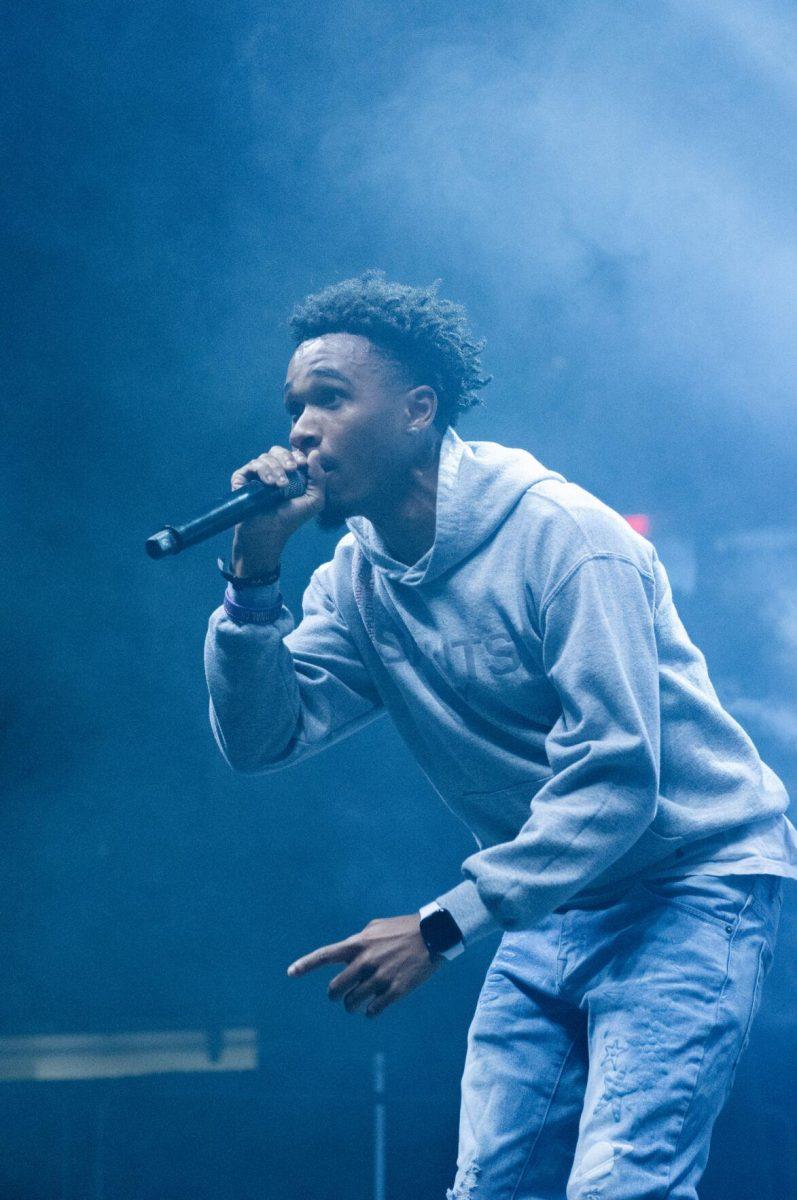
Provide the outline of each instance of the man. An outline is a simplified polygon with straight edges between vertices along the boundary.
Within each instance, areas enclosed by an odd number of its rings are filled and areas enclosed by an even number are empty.
[[[356,731],[386,708],[437,791],[473,831],[479,849],[462,863],[463,880],[415,914],[371,921],[361,932],[297,960],[288,973],[299,976],[325,963],[341,965],[328,990],[349,1011],[375,1016],[481,937],[503,932],[471,1025],[462,1089],[459,1158],[451,1200],[640,1200],[693,1198],[706,1161],[712,1125],[729,1091],[772,958],[784,876],[797,877],[797,854],[783,786],[720,702],[675,609],[668,579],[652,545],[607,506],[524,451],[460,439],[453,427],[486,382],[462,310],[428,289],[403,288],[371,272],[307,298],[291,318],[297,347],[288,367],[284,398],[291,422],[289,447],[275,446],[234,473],[233,488],[253,478],[283,485],[294,471],[306,472],[307,492],[236,528],[224,604],[211,617],[206,647],[211,722],[219,747],[233,769],[252,774],[281,769]],[[279,559],[292,533],[314,514],[324,527],[349,526],[332,559],[313,572],[297,628],[278,591]]]

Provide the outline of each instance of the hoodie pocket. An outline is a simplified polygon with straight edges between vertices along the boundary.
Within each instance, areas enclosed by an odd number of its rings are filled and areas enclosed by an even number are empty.
[[[535,795],[551,776],[551,772],[541,767],[538,773],[528,775],[522,780],[491,791],[466,791],[461,794],[457,802],[459,813],[473,833],[480,848],[513,839],[531,815],[531,806]]]
[[[652,827],[648,827],[634,844],[600,876],[600,885],[629,878],[658,864],[663,864],[670,858],[677,862],[678,850],[689,842],[683,837],[666,837],[656,832]]]

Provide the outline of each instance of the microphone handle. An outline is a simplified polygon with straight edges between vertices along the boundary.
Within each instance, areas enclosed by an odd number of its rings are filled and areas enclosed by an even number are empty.
[[[303,494],[307,488],[305,478],[300,474],[283,487],[263,484],[261,480],[253,480],[220,500],[199,517],[180,525],[168,525],[146,540],[145,548],[149,556],[156,559],[175,554],[190,546],[213,536],[252,516]]]

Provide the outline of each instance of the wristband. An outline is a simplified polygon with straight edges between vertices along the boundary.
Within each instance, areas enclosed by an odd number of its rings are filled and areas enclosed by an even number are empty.
[[[268,608],[249,608],[235,602],[230,597],[226,592],[223,601],[223,608],[227,616],[237,625],[252,624],[269,625],[274,623],[280,615],[282,610],[282,599],[278,592],[274,605]]]
[[[232,571],[230,565],[225,565],[222,559],[218,557],[217,562],[218,568],[223,577],[229,582],[234,589],[243,589],[268,585],[277,582],[280,575],[280,564],[278,563],[275,569],[271,574],[264,576],[237,576]]]

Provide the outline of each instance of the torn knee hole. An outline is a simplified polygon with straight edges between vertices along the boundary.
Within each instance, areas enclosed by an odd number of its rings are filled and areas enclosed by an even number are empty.
[[[457,1173],[453,1189],[448,1189],[446,1193],[446,1200],[473,1200],[475,1188],[482,1168],[475,1160],[471,1160]]]

